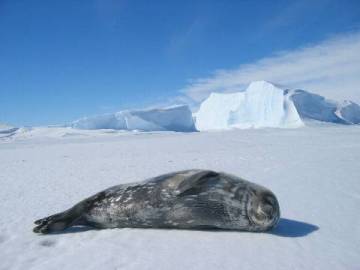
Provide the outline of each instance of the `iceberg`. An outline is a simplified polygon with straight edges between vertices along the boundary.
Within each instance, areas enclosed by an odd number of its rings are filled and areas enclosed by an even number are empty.
[[[303,126],[308,119],[341,124],[360,124],[360,106],[354,102],[348,101],[338,102],[327,99],[322,96],[298,89],[294,90],[284,88],[266,81],[257,81],[251,83],[245,91],[241,92],[227,94],[219,93],[212,93],[206,100],[201,103],[199,110],[196,114],[196,126],[199,131],[208,130],[215,130],[239,128],[261,128],[266,127],[289,128],[295,128]]]
[[[319,95],[315,94],[302,90],[295,90],[291,92],[291,97],[300,116],[304,119],[310,119],[328,122],[343,124],[360,124],[360,106],[354,102],[348,101],[338,102],[331,100]]]
[[[104,129],[127,130],[154,131],[168,131],[189,132],[196,131],[191,111],[187,105],[179,105],[160,109],[138,110],[132,110],[122,111],[112,114],[107,114],[90,117],[85,117],[75,121],[70,124],[71,127],[79,129]]]
[[[293,102],[287,92],[271,83],[264,81],[258,81],[250,84],[248,88],[243,92],[227,94],[213,93],[201,104],[199,110],[196,114],[196,126],[199,131],[206,130],[228,129],[237,128],[253,128],[272,127],[293,128],[303,126],[304,124]]]
[[[360,106],[352,101],[337,102],[307,91],[298,89],[290,89],[265,81],[254,81],[244,91],[232,93],[211,93],[209,97],[201,103],[198,111],[192,116],[189,106],[185,105],[174,106],[160,109],[136,110],[127,110],[114,113],[82,118],[71,123],[71,127],[79,129],[102,129],[152,131],[172,131],[187,132],[211,130],[216,130],[258,128],[296,128],[304,126],[308,120],[314,120],[342,124],[360,124]]]

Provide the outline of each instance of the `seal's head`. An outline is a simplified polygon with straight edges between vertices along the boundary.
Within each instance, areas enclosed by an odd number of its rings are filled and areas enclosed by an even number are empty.
[[[246,209],[247,215],[249,219],[250,225],[250,231],[266,231],[274,228],[277,224],[280,218],[280,211],[279,204],[275,196],[271,191],[264,189],[258,190],[251,190],[250,192],[248,201]]]

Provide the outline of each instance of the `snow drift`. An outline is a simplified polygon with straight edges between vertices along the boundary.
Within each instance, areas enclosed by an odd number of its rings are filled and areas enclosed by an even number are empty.
[[[190,132],[196,130],[190,109],[187,105],[181,105],[179,106],[175,106],[162,109],[136,110],[121,111],[113,114],[108,114],[91,117],[86,117],[73,122],[70,126],[74,128],[83,129],[104,129],[127,130],[156,131],[169,131]]]
[[[200,106],[199,111],[195,114],[196,120],[196,126],[198,130],[210,130],[240,128],[260,128],[264,127],[295,128],[300,127],[304,125],[304,120],[310,119],[328,122],[346,124],[356,124],[360,123],[360,106],[350,101],[345,101],[341,103],[326,99],[322,96],[310,93],[303,90],[292,90],[286,89],[265,81],[257,81],[251,83],[246,91],[228,94],[212,93]]]

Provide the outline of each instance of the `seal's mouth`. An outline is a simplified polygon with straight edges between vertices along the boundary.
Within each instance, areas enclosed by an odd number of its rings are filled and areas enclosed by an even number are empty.
[[[254,230],[265,231],[270,229],[276,226],[279,220],[280,216],[280,211],[278,202],[276,198],[272,193],[268,192],[263,192],[249,200],[247,209],[248,215],[250,221],[254,226]]]

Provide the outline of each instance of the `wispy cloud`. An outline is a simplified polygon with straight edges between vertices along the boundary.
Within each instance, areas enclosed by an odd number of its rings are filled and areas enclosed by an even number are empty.
[[[204,15],[195,17],[187,27],[181,31],[172,36],[168,45],[165,51],[171,56],[177,55],[181,55],[183,52],[185,50],[199,40],[208,26],[209,24],[209,18]]]
[[[305,89],[335,99],[350,99],[360,103],[360,32],[355,32],[342,35],[336,36],[317,44],[290,51],[278,53],[270,57],[259,60],[253,63],[239,66],[239,68],[231,70],[218,70],[213,75],[206,78],[199,78],[191,81],[181,92],[196,101],[200,101],[207,97],[211,92],[225,92],[238,91],[245,88],[251,81],[258,80],[266,80],[278,83],[289,87]]]

